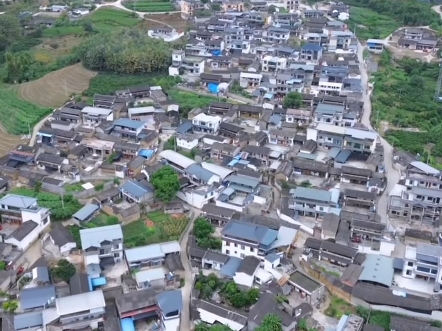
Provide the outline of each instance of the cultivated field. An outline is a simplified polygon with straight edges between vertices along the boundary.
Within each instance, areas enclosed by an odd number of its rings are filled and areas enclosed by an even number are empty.
[[[147,15],[149,14],[144,15],[144,18],[149,19],[156,20],[154,21],[144,20],[141,24],[142,27],[148,29],[171,26],[178,31],[185,31],[188,26],[189,26],[187,22],[181,18],[181,13],[173,13],[171,14],[163,14]],[[164,22],[164,24],[157,23],[159,22]]]
[[[44,107],[50,107],[54,108],[60,106],[69,99],[72,94],[80,94],[89,87],[89,81],[97,74],[94,72],[86,69],[80,64],[76,64],[50,73],[35,81],[24,83],[19,86],[18,92],[19,98]]]
[[[168,12],[176,10],[174,5],[168,0],[157,1],[153,0],[126,0],[123,4],[126,8],[140,12]]]
[[[67,36],[65,37],[53,38],[46,40],[42,43],[34,47],[32,50],[33,55],[35,60],[44,64],[49,64],[62,57],[71,54],[74,47],[78,46],[81,42],[81,38],[73,36]],[[47,31],[52,29],[46,29]]]
[[[0,156],[4,156],[5,155],[19,144],[26,144],[30,141],[25,136],[23,140],[21,136],[19,136],[8,134],[2,125],[0,125],[0,142],[1,140],[0,149]]]

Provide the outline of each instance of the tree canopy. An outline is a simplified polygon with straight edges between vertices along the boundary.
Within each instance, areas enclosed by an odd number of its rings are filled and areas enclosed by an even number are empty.
[[[12,15],[2,14],[4,15],[0,15],[0,54],[6,50],[22,37],[22,29],[19,21],[16,16]]]
[[[144,31],[134,28],[102,34],[97,34],[89,38],[78,47],[76,53],[86,67],[93,70],[108,71],[123,74],[149,73],[163,71],[167,69],[171,63],[172,45],[162,40],[150,38]]]
[[[164,202],[169,202],[174,198],[180,187],[178,175],[176,173],[170,166],[166,166],[153,173],[152,177],[151,182],[155,189],[155,196],[159,199]]]
[[[264,318],[261,324],[256,330],[259,331],[282,331],[282,325],[281,320],[277,315],[273,314],[269,314],[264,317]]]
[[[392,17],[406,26],[422,26],[434,24],[441,25],[441,20],[439,14],[432,10],[430,6],[422,2],[415,0],[404,0],[400,1],[394,0],[344,0],[345,3],[356,6],[369,8],[379,13]]]
[[[297,108],[301,107],[302,103],[302,95],[298,92],[289,92],[284,99],[283,105],[287,108]]]
[[[60,279],[68,283],[71,278],[75,274],[76,270],[74,265],[68,261],[64,259],[60,260],[59,260],[57,264],[51,271],[52,276],[56,278]]]
[[[194,221],[193,233],[196,239],[198,246],[202,248],[213,249],[221,249],[222,243],[219,239],[216,238],[212,235],[215,231],[214,227],[209,222],[207,219],[200,217]]]

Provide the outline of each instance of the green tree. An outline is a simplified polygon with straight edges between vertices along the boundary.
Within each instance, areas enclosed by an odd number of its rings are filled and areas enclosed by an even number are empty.
[[[54,278],[57,278],[62,280],[68,283],[71,278],[76,272],[75,266],[71,263],[68,261],[64,259],[58,261],[57,265],[51,270],[51,273]]]
[[[273,314],[269,314],[264,317],[264,318],[260,326],[254,330],[261,331],[282,331],[282,325],[281,320],[277,315]]]
[[[13,300],[11,301],[7,301],[2,304],[2,306],[3,310],[9,313],[13,313],[17,310],[18,306],[18,302]]]
[[[35,183],[34,187],[34,191],[37,193],[39,193],[41,191],[42,183],[43,182],[39,181]]]
[[[302,103],[302,95],[298,92],[289,92],[284,99],[283,105],[287,108],[297,108],[301,107]]]
[[[276,11],[276,7],[274,5],[270,5],[268,9],[268,13],[271,14],[275,13]]]
[[[180,187],[178,175],[176,173],[170,166],[166,166],[156,171],[152,176],[151,182],[155,189],[155,196],[159,199],[164,202],[168,202],[174,198]]]
[[[32,59],[28,52],[13,53],[9,52],[5,54],[6,68],[6,82],[13,83],[21,83],[26,77],[29,68],[32,63]]]
[[[300,187],[304,187],[307,188],[312,186],[311,182],[309,180],[306,180],[302,181],[299,185]]]
[[[84,21],[83,24],[84,30],[87,32],[93,32],[94,30],[93,26],[91,21]]]
[[[298,329],[303,331],[307,331],[308,328],[306,319],[303,318],[299,320],[298,325]]]
[[[22,38],[22,29],[19,20],[17,16],[6,13],[1,15],[0,16],[0,53],[3,53],[10,46]]]
[[[4,261],[0,261],[0,270],[6,270],[7,263]]]
[[[212,236],[215,231],[214,227],[209,222],[207,219],[200,217],[194,221],[193,230],[193,234],[194,234],[199,247],[204,248],[218,250],[222,248],[222,243],[219,239]]]

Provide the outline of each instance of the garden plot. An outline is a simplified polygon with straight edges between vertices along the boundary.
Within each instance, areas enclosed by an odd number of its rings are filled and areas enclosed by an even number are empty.
[[[170,215],[166,214],[161,211],[156,211],[147,214],[147,217],[142,218],[142,219],[123,226],[123,231],[125,246],[129,248],[163,242],[178,240],[188,224],[189,220],[185,215]]]

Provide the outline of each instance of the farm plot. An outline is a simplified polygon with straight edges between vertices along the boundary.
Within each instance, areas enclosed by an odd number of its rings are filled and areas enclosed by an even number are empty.
[[[35,81],[27,82],[20,85],[18,90],[19,96],[22,99],[41,106],[54,108],[62,105],[69,99],[72,94],[80,94],[89,87],[89,82],[96,74],[96,73],[86,69],[80,64],[76,64],[50,73]]]
[[[174,11],[176,10],[173,4],[167,0],[163,1],[140,0],[126,0],[128,1],[124,1],[124,6],[129,9],[132,10],[140,12],[167,12]]]
[[[21,136],[12,135],[7,133],[5,128],[1,124],[0,126],[0,142],[1,140],[0,149],[0,156],[4,156],[5,155],[19,144],[27,144],[29,141],[29,139],[25,138],[23,140]],[[0,112],[1,114],[1,110],[0,108]]]
[[[73,49],[81,43],[81,38],[73,36],[65,36],[67,37],[54,38],[48,39],[43,42],[32,49],[32,53],[35,60],[44,64],[49,64],[64,56],[72,53]],[[46,29],[47,31],[52,29]]]
[[[0,90],[0,121],[2,125],[2,129],[10,134],[16,135],[29,134],[29,130],[43,118],[49,114],[53,109],[37,106],[24,100],[20,100],[17,95],[17,90],[13,88],[8,88]],[[11,137],[10,139],[11,144],[17,140]],[[2,141],[3,144],[6,144],[6,141]],[[9,137],[5,137],[6,140]]]
[[[178,31],[184,31],[190,26],[187,21],[182,19],[181,13],[171,13],[169,14],[163,14],[147,15],[149,14],[144,15],[145,20],[142,21],[141,26],[146,29],[151,29],[155,28],[172,26],[174,28]],[[157,22],[163,22],[163,25]],[[151,17],[152,21],[149,20]]]
[[[156,211],[147,214],[147,218],[133,222],[127,225],[123,226],[123,231],[125,246],[128,247],[134,247],[163,242],[178,240],[188,224],[189,220],[185,215],[171,215],[165,214],[161,211]]]
[[[90,16],[84,19],[86,21],[90,21],[95,29],[101,32],[110,32],[118,28],[125,27],[132,27],[136,25],[140,22],[139,18],[134,17],[132,13],[121,9],[109,8],[99,8]]]

